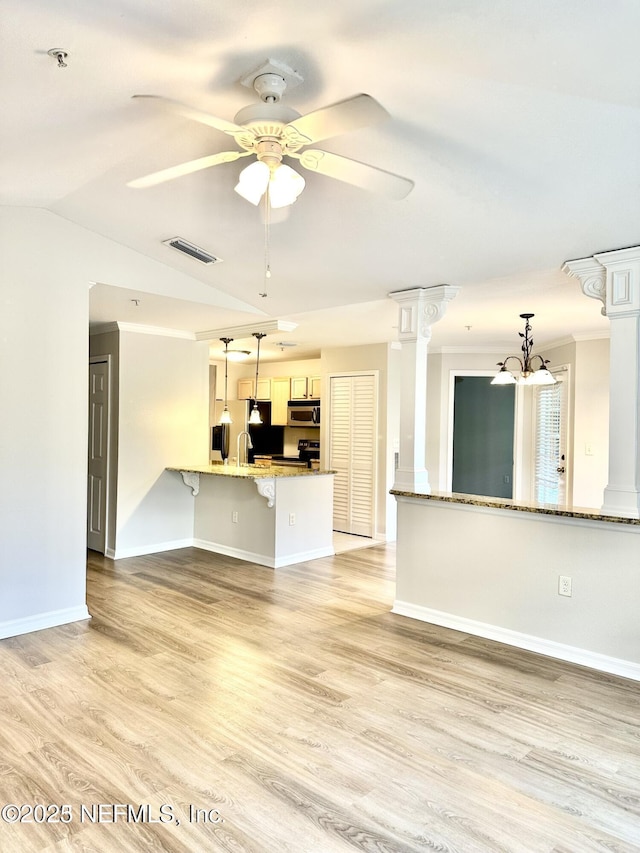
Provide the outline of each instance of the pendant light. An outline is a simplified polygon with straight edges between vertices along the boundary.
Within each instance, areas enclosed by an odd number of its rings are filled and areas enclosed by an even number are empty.
[[[220,419],[220,424],[232,424],[232,420],[228,408],[227,394],[228,380],[228,344],[234,339],[224,337],[219,339],[225,344],[225,372],[224,395],[224,407]]]
[[[256,376],[255,377],[255,395],[253,407],[249,419],[249,425],[255,425],[262,424],[262,420],[260,414],[257,404],[257,395],[259,371],[260,345],[261,339],[266,336],[266,333],[255,333],[254,331],[253,335],[257,340]]]
[[[525,320],[525,331],[518,333],[522,339],[522,351],[523,357],[513,356],[506,357],[503,362],[498,363],[500,370],[493,379],[491,385],[549,385],[556,384],[557,381],[545,366],[550,362],[539,355],[530,355],[535,341],[530,337],[531,329],[529,319],[536,315],[529,313],[524,313],[519,316]],[[509,360],[516,360],[520,367],[520,374],[518,380],[506,366]],[[538,367],[534,368],[533,363],[536,358],[540,363]]]

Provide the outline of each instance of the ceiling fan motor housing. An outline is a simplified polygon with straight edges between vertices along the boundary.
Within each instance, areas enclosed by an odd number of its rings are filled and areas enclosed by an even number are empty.
[[[279,141],[275,139],[261,139],[255,144],[255,148],[258,160],[266,164],[272,171],[280,165],[283,156],[282,147]]]

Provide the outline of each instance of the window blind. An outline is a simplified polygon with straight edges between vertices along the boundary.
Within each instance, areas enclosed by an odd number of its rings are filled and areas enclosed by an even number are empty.
[[[558,472],[559,467],[566,467],[565,454],[566,404],[566,383],[560,380],[555,385],[538,387],[536,393],[535,468],[535,500],[540,503],[561,504],[565,502],[566,495],[565,484],[566,476]]]

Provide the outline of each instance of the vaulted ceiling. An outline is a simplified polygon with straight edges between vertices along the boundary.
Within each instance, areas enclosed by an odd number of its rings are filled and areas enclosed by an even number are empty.
[[[109,0],[7,0],[2,4],[0,202],[9,205],[36,205],[125,245],[209,286],[205,302],[184,301],[178,287],[172,297],[122,289],[117,281],[99,282],[90,295],[92,322],[115,320],[199,331],[274,317],[297,321],[298,356],[316,354],[320,346],[395,339],[396,306],[387,298],[389,291],[447,283],[463,288],[434,332],[434,344],[458,346],[518,346],[519,313],[532,310],[537,343],[607,329],[597,303],[581,295],[578,284],[559,271],[564,260],[640,243],[640,56],[636,45],[640,24],[640,5],[630,0],[595,3],[542,0],[350,0],[346,2],[213,3],[208,0]],[[260,211],[232,191],[247,160],[223,164],[146,189],[132,189],[126,183],[147,173],[235,147],[232,137],[133,94],[160,94],[232,122],[239,109],[259,99],[240,80],[269,57],[286,64],[305,78],[282,101],[303,114],[364,91],[388,109],[390,120],[324,140],[322,148],[412,178],[416,187],[399,202],[305,170],[306,189],[284,218],[275,214],[270,231],[271,278],[264,298],[264,228]],[[162,243],[177,235],[223,259],[207,267]],[[59,47],[68,54],[64,69],[47,51]],[[280,357],[280,351],[267,338],[263,357]]]

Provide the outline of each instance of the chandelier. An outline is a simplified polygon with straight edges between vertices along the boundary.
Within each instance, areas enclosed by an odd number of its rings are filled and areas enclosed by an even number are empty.
[[[525,320],[525,331],[518,333],[522,339],[522,357],[516,356],[507,356],[504,361],[497,364],[501,368],[490,384],[497,385],[552,385],[557,381],[545,366],[550,362],[539,355],[531,355],[534,343],[531,333],[531,327],[529,320],[535,315],[531,313],[524,313],[519,316]],[[518,378],[507,367],[507,363],[512,360],[518,361],[520,374]]]

